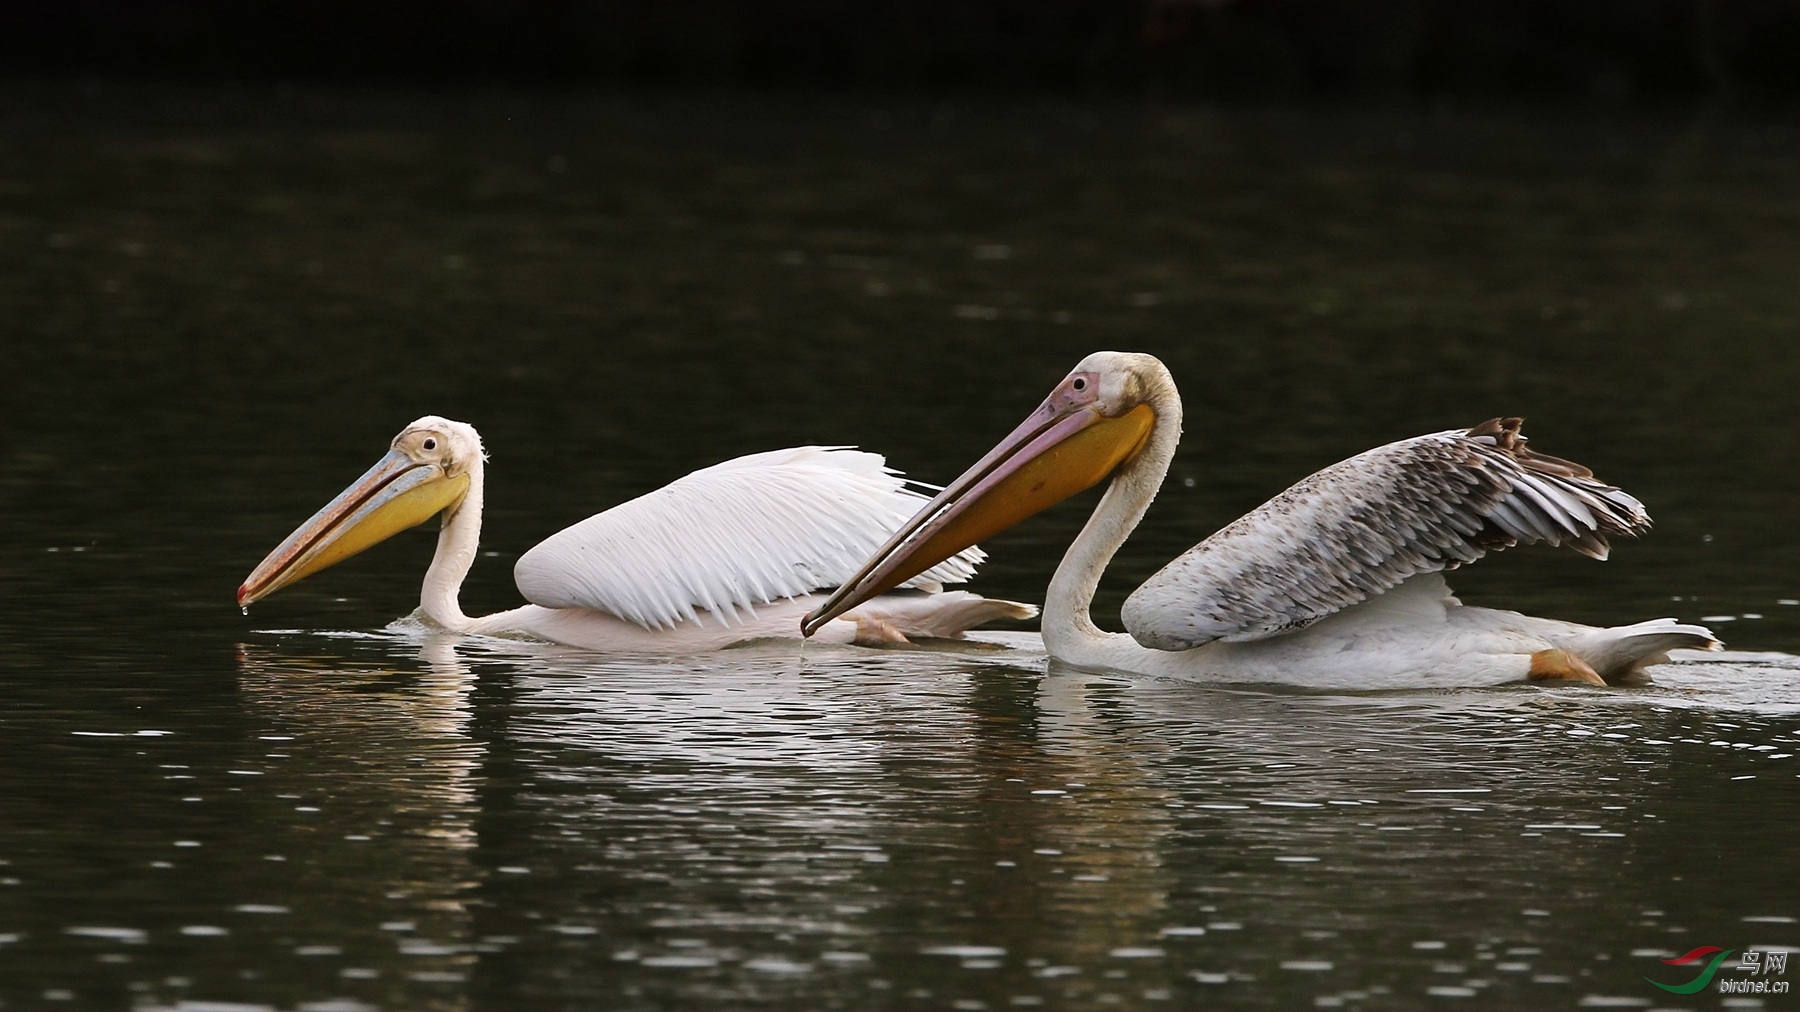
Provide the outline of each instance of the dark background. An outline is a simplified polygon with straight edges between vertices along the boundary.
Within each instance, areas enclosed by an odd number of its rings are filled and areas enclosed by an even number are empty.
[[[1755,107],[1790,106],[1800,89],[1800,5],[1790,0],[989,0],[758,0],[548,0],[542,3],[505,0],[74,0],[0,3],[0,77],[85,75],[188,81],[312,81],[342,84],[510,84],[559,87],[630,86],[938,92],[976,90],[1213,99],[1402,98],[1430,102],[1512,100],[1660,106],[1718,99]]]

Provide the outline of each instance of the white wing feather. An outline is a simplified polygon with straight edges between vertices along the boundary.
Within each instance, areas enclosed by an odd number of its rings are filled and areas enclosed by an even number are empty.
[[[1651,526],[1649,516],[1634,497],[1597,479],[1583,466],[1528,450],[1517,418],[1503,418],[1466,430],[1451,430],[1389,444],[1319,471],[1200,543],[1154,575],[1127,599],[1120,614],[1136,641],[1154,649],[1183,650],[1214,640],[1258,640],[1301,628],[1350,605],[1385,592],[1413,575],[1455,568],[1493,550],[1536,541],[1567,545],[1598,560],[1607,557],[1607,535],[1637,535]]]
[[[515,565],[515,582],[526,599],[545,608],[596,608],[650,629],[666,629],[681,621],[698,621],[703,611],[729,626],[760,604],[834,587],[849,579],[867,558],[927,500],[876,454],[839,447],[808,446],[753,454],[713,465],[564,529],[526,552]],[[970,547],[904,585],[929,590],[970,578],[984,554]]]

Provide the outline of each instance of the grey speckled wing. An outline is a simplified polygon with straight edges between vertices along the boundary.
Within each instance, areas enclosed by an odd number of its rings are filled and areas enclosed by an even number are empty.
[[[1137,642],[1155,649],[1182,650],[1216,640],[1253,641],[1295,630],[1389,589],[1411,576],[1452,568],[1479,558],[1488,551],[1536,541],[1567,545],[1591,557],[1605,559],[1610,534],[1637,535],[1650,527],[1650,518],[1636,498],[1596,479],[1586,467],[1528,450],[1517,418],[1502,418],[1468,429],[1428,434],[1376,448],[1315,473],[1201,542],[1146,581],[1123,605],[1122,620]]]

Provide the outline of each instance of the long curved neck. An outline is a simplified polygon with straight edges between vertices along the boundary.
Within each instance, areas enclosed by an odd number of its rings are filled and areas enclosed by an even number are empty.
[[[421,592],[421,609],[435,622],[447,629],[460,632],[471,630],[475,621],[463,613],[459,601],[460,588],[472,566],[477,553],[484,500],[484,470],[482,460],[476,459],[470,467],[468,491],[460,502],[445,512],[435,554],[425,576]]]
[[[1116,641],[1130,638],[1098,629],[1090,615],[1092,601],[1103,571],[1145,514],[1160,488],[1180,440],[1182,413],[1179,397],[1172,388],[1157,392],[1146,401],[1154,411],[1156,420],[1143,450],[1117,470],[1090,518],[1065,554],[1051,580],[1046,595],[1041,628],[1047,651],[1054,657],[1074,663],[1106,663],[1100,655]]]

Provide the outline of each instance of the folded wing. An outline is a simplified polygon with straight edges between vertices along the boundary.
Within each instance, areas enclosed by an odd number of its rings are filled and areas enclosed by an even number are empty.
[[[547,608],[597,608],[650,629],[664,629],[707,613],[728,626],[757,605],[838,586],[927,500],[876,454],[846,448],[808,446],[743,456],[696,471],[662,488],[581,521],[548,538],[523,555],[515,566],[515,582],[527,600]],[[984,555],[973,547],[926,571],[905,586],[930,590],[969,578]]]
[[[1502,418],[1465,430],[1451,430],[1388,444],[1321,470],[1198,544],[1146,581],[1126,602],[1121,615],[1133,638],[1147,647],[1169,650],[1187,649],[1214,640],[1257,640],[1295,630],[1389,589],[1413,575],[1453,568],[1493,550],[1536,541],[1568,546],[1598,560],[1607,557],[1609,534],[1636,535],[1650,528],[1650,518],[1636,498],[1598,480],[1584,466],[1527,450],[1519,418]]]

